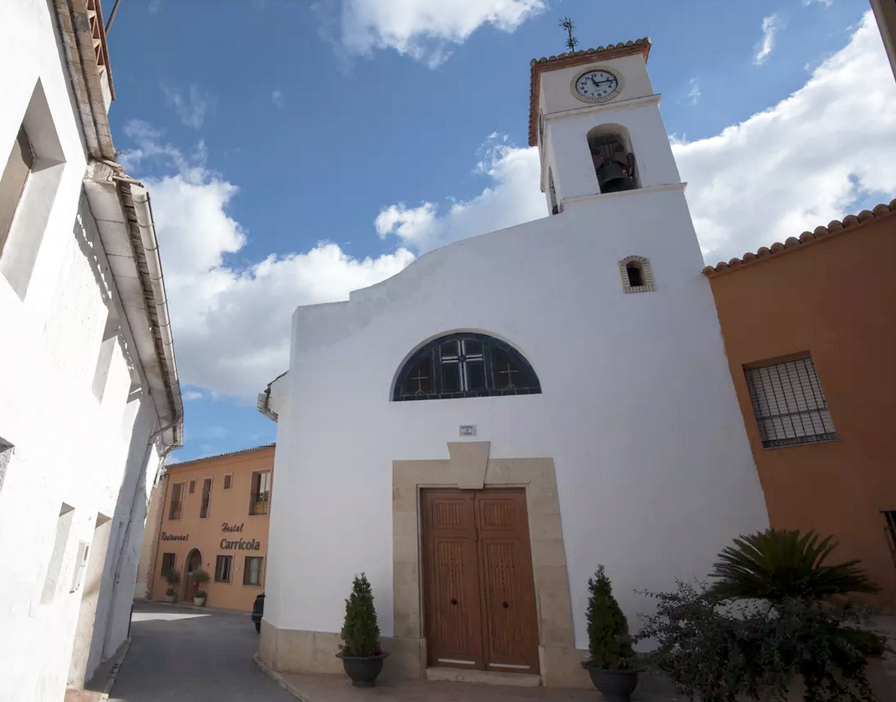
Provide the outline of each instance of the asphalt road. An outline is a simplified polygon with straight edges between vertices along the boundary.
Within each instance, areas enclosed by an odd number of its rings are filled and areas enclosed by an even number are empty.
[[[134,608],[131,630],[131,644],[109,698],[117,702],[295,702],[295,698],[258,670],[252,660],[258,644],[258,636],[249,615],[233,614],[189,609],[172,605],[136,602]]]

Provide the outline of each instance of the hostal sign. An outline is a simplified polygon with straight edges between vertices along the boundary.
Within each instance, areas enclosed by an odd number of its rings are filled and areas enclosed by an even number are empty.
[[[261,547],[260,542],[254,539],[246,540],[241,539],[237,540],[229,540],[223,537],[219,546],[221,550],[260,550]],[[225,522],[222,525],[222,533],[242,533],[244,524],[236,525],[231,525]]]

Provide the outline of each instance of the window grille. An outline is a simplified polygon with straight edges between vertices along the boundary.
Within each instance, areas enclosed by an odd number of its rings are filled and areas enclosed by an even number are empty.
[[[482,334],[462,333],[439,338],[422,347],[406,362],[399,375],[393,394],[393,401],[419,400],[541,393],[539,380],[533,368],[520,353],[506,343]]]
[[[231,582],[232,564],[232,556],[226,555],[218,555],[216,559],[215,582],[223,582],[227,583]]]
[[[811,357],[745,370],[747,384],[763,447],[768,448],[835,440],[837,437],[824,395]]]
[[[255,557],[247,556],[245,560],[243,584],[248,585],[261,586],[263,581],[263,563],[264,559],[261,557]]]

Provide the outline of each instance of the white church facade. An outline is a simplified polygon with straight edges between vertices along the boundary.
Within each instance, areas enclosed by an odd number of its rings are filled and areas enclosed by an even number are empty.
[[[415,679],[459,672],[469,678],[483,672],[529,675],[548,686],[591,685],[579,664],[587,643],[585,615],[588,577],[603,563],[633,628],[650,602],[634,591],[670,589],[676,578],[704,577],[718,551],[735,536],[769,526],[766,508],[729,370],[712,295],[678,172],[645,64],[651,43],[644,40],[533,61],[530,142],[539,147],[549,217],[464,240],[427,253],[393,278],[351,294],[349,301],[298,307],[293,318],[290,369],[260,397],[260,409],[278,421],[276,468],[278,488],[271,515],[266,604],[260,644],[261,661],[281,671],[339,672],[338,636],[353,575],[365,571],[373,586],[387,660],[383,675]]]

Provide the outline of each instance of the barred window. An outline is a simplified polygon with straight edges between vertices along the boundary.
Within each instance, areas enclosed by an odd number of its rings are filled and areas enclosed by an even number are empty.
[[[410,357],[400,372],[393,393],[393,401],[399,401],[541,393],[539,380],[533,368],[518,351],[506,343],[482,334],[458,333],[439,338],[425,345]]]
[[[811,358],[802,359],[745,370],[747,384],[763,447],[768,448],[834,440],[837,437],[824,395]]]

